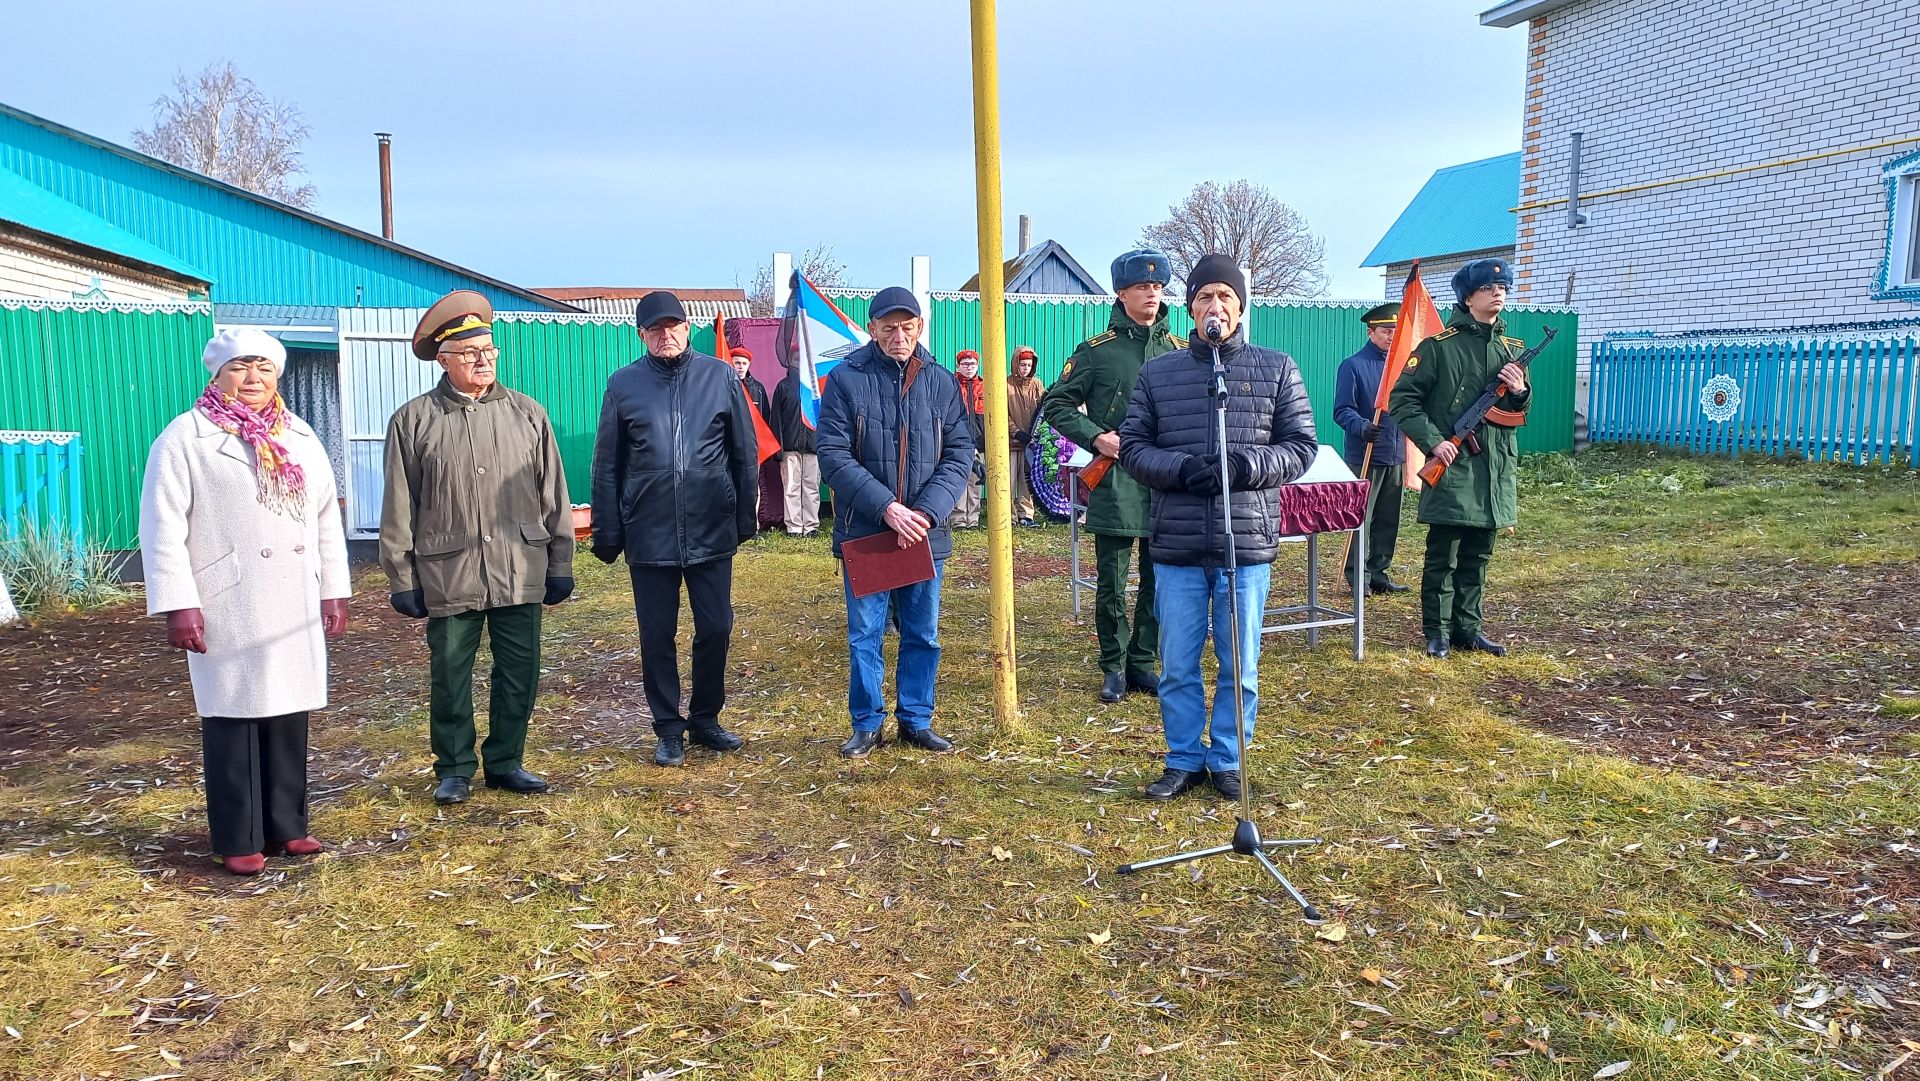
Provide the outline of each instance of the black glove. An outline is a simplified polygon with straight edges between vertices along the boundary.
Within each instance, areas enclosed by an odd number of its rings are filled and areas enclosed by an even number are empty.
[[[1247,489],[1251,483],[1254,470],[1250,453],[1243,450],[1233,450],[1228,453],[1228,461],[1233,490],[1238,491]]]
[[[1220,476],[1213,463],[1200,454],[1189,455],[1181,467],[1180,480],[1189,493],[1200,496],[1208,496],[1217,495],[1221,490]]]
[[[1382,429],[1378,423],[1368,422],[1362,426],[1360,437],[1363,442],[1371,444],[1376,442],[1381,433]]]
[[[545,593],[542,603],[547,606],[553,606],[565,600],[573,593],[575,586],[575,580],[571,577],[556,577],[550,576],[545,579]]]
[[[612,564],[622,553],[622,548],[618,546],[596,546],[592,547],[591,554],[605,564]]]
[[[414,619],[423,619],[428,615],[425,603],[424,590],[418,588],[405,592],[395,592],[390,595],[390,604],[396,612]]]

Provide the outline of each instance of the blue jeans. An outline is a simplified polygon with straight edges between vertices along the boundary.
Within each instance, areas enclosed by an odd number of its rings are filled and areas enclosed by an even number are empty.
[[[941,652],[938,629],[944,561],[936,561],[933,580],[863,597],[854,597],[843,567],[843,590],[846,602],[850,658],[849,711],[854,732],[875,732],[882,728],[887,715],[883,685],[883,641],[891,613],[897,614],[900,641],[896,670],[897,718],[902,728],[925,729],[931,727],[936,676]]]
[[[1169,767],[1189,771],[1239,771],[1240,747],[1232,712],[1233,695],[1227,577],[1224,569],[1154,564],[1161,667],[1159,697]],[[1261,631],[1271,578],[1270,564],[1240,566],[1233,604],[1240,612],[1242,695],[1246,731],[1251,737],[1257,711]],[[1209,745],[1201,741],[1210,728],[1201,670],[1201,654],[1210,626],[1219,667],[1214,694]]]

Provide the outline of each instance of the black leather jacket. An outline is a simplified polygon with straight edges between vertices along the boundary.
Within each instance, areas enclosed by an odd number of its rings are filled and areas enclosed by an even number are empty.
[[[759,478],[756,435],[740,380],[730,365],[691,349],[671,361],[645,356],[614,372],[608,379],[597,433],[592,471],[592,547],[597,551],[620,549],[633,566],[685,566],[727,557],[757,532],[756,506]]]

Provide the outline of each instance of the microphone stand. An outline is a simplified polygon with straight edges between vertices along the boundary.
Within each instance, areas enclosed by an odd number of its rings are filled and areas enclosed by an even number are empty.
[[[1248,747],[1248,734],[1243,703],[1241,631],[1237,587],[1237,556],[1231,511],[1231,479],[1227,440],[1228,370],[1220,351],[1218,325],[1209,321],[1207,335],[1212,347],[1215,409],[1215,441],[1221,480],[1222,525],[1226,543],[1224,570],[1228,587],[1230,644],[1234,716],[1243,770],[1239,811],[1231,843],[1118,866],[1117,873],[1128,874],[1227,854],[1252,855],[1301,908],[1306,919],[1319,921],[1322,915],[1283,874],[1267,853],[1272,849],[1318,845],[1319,838],[1262,839],[1251,812],[1251,783],[1244,777]]]

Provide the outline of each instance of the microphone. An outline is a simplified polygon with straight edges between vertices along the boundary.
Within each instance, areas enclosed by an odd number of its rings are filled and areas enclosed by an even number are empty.
[[[1220,320],[1216,317],[1209,317],[1204,324],[1204,334],[1210,341],[1219,342],[1222,338],[1222,326]]]

